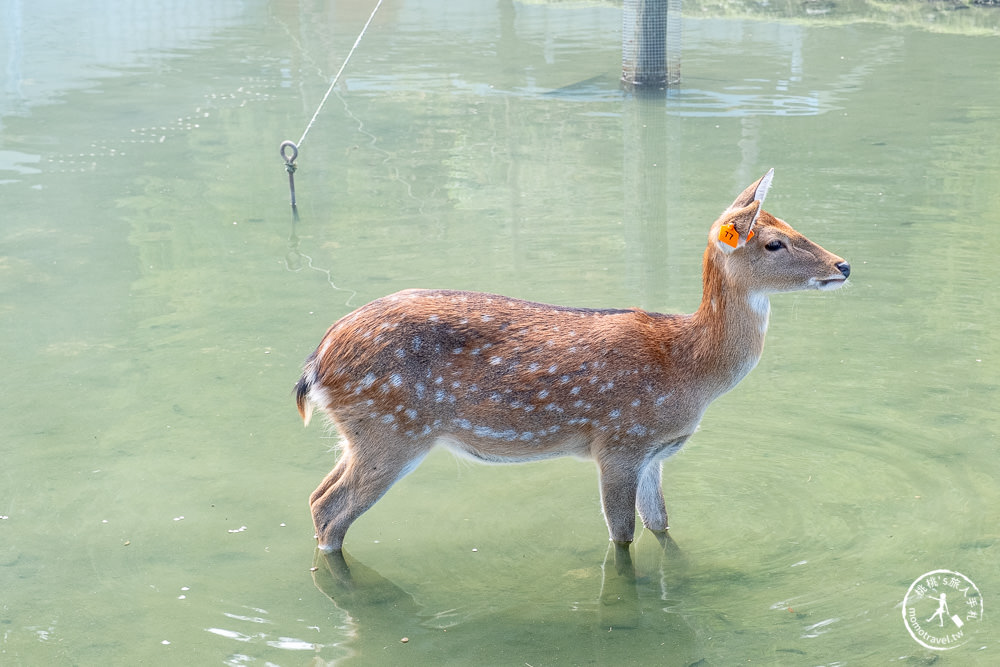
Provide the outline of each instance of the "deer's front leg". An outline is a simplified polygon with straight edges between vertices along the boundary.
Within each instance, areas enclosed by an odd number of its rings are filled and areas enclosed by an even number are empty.
[[[623,456],[607,455],[598,460],[602,506],[611,540],[620,545],[628,545],[634,540],[636,497],[639,479],[637,466]]]

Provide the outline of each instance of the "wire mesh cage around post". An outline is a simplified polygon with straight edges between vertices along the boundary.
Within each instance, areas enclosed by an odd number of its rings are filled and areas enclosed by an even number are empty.
[[[626,88],[634,90],[652,90],[661,89],[680,83],[680,52],[682,0],[623,0],[622,56],[622,82]]]

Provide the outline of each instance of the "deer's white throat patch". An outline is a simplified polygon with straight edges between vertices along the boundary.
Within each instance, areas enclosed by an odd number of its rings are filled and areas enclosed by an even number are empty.
[[[767,293],[759,293],[751,292],[748,296],[747,300],[750,308],[760,319],[760,329],[762,333],[766,331],[768,325],[770,310],[770,302]]]

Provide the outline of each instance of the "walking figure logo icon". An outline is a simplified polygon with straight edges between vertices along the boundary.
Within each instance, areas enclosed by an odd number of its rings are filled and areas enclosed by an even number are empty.
[[[983,615],[983,601],[980,592],[972,581],[960,573],[948,570],[934,570],[919,577],[910,587],[904,599],[902,607],[903,619],[908,631],[915,641],[932,650],[949,650],[964,644],[978,627]],[[952,610],[949,610],[948,600],[952,601]]]
[[[946,601],[946,593],[941,592],[940,598],[935,598],[932,596],[927,596],[931,599],[937,599],[939,603],[937,610],[930,618],[926,619],[926,622],[930,622],[936,617],[940,619],[939,627],[944,627],[944,615],[949,613]],[[953,618],[958,619],[956,624],[960,627],[963,624],[957,616]]]

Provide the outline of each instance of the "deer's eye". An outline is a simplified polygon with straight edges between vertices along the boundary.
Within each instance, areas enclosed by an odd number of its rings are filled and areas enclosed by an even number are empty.
[[[776,240],[770,240],[764,247],[769,251],[776,251],[781,249],[785,247],[784,241]]]

